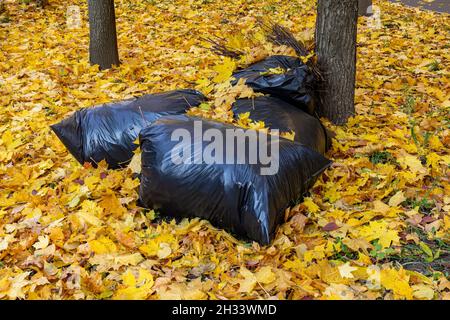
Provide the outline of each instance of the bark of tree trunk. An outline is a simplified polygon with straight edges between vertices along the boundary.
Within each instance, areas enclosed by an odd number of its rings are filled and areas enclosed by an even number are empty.
[[[89,19],[90,31],[90,46],[89,44],[90,62],[93,66],[96,64],[100,66],[100,69],[107,69],[112,67],[112,65],[119,65],[120,61],[119,60],[117,40],[115,16],[114,4],[114,0],[88,0]]]
[[[318,0],[316,29],[315,38],[318,61],[318,65],[324,77],[324,81],[320,87],[319,97],[320,101],[318,108],[319,115],[326,117],[336,124],[344,124],[354,113],[354,103],[356,68],[356,44],[358,9],[358,0]]]

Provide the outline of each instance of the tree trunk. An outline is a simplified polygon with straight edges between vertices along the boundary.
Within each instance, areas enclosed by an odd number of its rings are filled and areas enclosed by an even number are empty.
[[[114,5],[114,0],[88,0],[90,35],[90,44],[89,48],[90,58],[90,62],[93,66],[96,64],[100,66],[100,69],[107,69],[112,67],[112,65],[119,65],[120,62],[118,52],[116,28]]]
[[[316,29],[315,38],[318,61],[318,66],[322,73],[324,80],[320,87],[318,111],[319,115],[326,117],[336,124],[343,124],[347,122],[348,118],[354,114],[354,103],[356,68],[356,44],[358,9],[358,0],[318,0]]]

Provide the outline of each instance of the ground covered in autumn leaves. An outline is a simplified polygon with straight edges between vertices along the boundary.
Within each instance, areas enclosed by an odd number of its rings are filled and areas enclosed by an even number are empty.
[[[233,68],[246,61],[231,62],[210,52],[201,38],[215,35],[231,39],[229,44],[245,52],[249,62],[267,55],[287,51],[263,42],[258,46],[246,47],[243,34],[257,34],[256,17],[267,16],[292,30],[299,39],[311,40],[315,22],[315,1],[243,0],[226,1],[210,0],[116,0],[116,9],[121,67],[101,72],[88,64],[88,37],[86,1],[70,1],[81,7],[82,27],[68,30],[65,17],[67,1],[53,0],[45,11],[19,1],[5,0],[9,17],[0,26],[0,298],[7,299],[263,299],[449,299],[450,156],[449,83],[449,16],[410,9],[383,1],[374,1],[381,7],[381,25],[367,24],[367,18],[361,18],[359,25],[356,115],[343,127],[326,126],[337,133],[328,156],[335,162],[323,175],[304,202],[287,211],[287,222],[280,227],[273,245],[265,247],[236,240],[230,235],[196,219],[179,222],[162,220],[155,212],[141,209],[136,205],[138,181],[129,169],[116,171],[79,165],[48,127],[79,108],[148,93],[195,86],[208,95],[217,79],[229,77]]]

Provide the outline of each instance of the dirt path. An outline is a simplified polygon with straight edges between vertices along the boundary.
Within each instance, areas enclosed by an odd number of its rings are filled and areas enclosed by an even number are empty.
[[[427,2],[423,0],[389,0],[392,2],[402,3],[409,6],[420,7],[424,9],[430,10],[438,12],[443,12],[450,13],[450,1],[448,0],[435,0],[431,2]]]

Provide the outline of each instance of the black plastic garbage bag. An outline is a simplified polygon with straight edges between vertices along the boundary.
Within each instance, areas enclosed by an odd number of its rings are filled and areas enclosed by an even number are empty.
[[[189,107],[199,105],[205,98],[199,91],[187,89],[155,94],[151,94],[128,100],[101,105],[76,111],[73,115],[57,124],[51,126],[52,129],[72,154],[81,164],[88,162],[95,164],[105,159],[111,169],[125,166],[129,163],[137,146],[133,143],[142,129],[160,117],[167,115],[183,114]]]
[[[162,215],[178,218],[197,217],[207,219],[217,227],[225,229],[239,236],[265,244],[271,241],[278,225],[283,222],[285,209],[292,203],[299,199],[312,186],[319,175],[332,163],[320,154],[298,143],[252,130],[245,130],[229,125],[183,115],[163,117],[140,132],[140,142],[142,153],[142,166],[139,204],[145,207],[159,210]],[[256,134],[258,143],[266,141],[270,161],[261,156],[260,151],[265,148],[263,144],[255,149],[254,138]],[[232,133],[236,133],[237,140],[230,139]],[[216,147],[213,153],[211,142],[217,143]],[[280,152],[275,152],[277,144]],[[257,160],[251,158],[257,154]]]
[[[239,99],[233,105],[232,109],[236,118],[243,113],[249,112],[251,121],[264,121],[266,127],[273,129],[277,129],[281,132],[288,132],[293,131],[295,134],[295,141],[303,144],[318,152],[323,154],[328,150],[331,145],[331,140],[325,128],[320,121],[320,120],[284,101],[275,97],[267,96],[263,96],[252,99]]]
[[[299,58],[288,56],[277,55],[271,56],[244,69],[236,71],[232,76],[237,79],[232,82],[234,85],[240,78],[246,78],[246,84],[257,92],[268,94],[278,97],[298,107],[311,114],[314,113],[315,106],[314,83],[314,77],[308,66],[303,63]],[[275,69],[281,69],[285,71],[281,73],[275,72]]]

